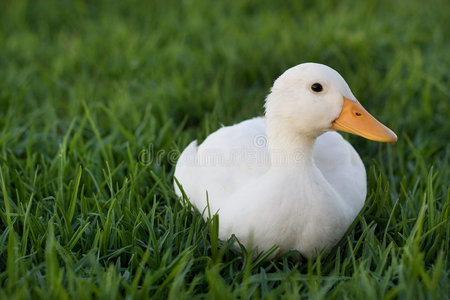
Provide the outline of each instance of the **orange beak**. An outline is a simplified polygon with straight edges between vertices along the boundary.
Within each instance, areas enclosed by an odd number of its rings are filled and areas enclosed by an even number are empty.
[[[339,130],[362,136],[368,139],[381,142],[388,142],[394,144],[397,140],[396,134],[391,130],[378,121],[370,114],[369,114],[357,100],[353,101],[344,97],[344,102],[342,110],[338,118],[332,122],[332,129]]]

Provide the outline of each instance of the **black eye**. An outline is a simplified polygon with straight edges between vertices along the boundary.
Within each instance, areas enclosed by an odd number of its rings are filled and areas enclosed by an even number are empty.
[[[315,92],[321,92],[323,89],[322,85],[319,83],[315,83],[311,85],[311,90]]]

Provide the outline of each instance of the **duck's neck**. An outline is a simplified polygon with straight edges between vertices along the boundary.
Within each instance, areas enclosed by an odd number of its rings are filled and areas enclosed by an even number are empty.
[[[303,166],[301,167],[313,166],[313,159],[312,157],[314,145],[316,137],[314,136],[303,135],[290,130],[283,130],[277,126],[270,126],[274,124],[268,123],[267,130],[268,148],[269,148],[272,167],[290,167]]]

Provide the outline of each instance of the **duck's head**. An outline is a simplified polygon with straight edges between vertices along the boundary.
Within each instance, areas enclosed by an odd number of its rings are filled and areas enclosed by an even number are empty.
[[[326,131],[333,130],[340,130],[359,135],[368,139],[383,142],[395,143],[398,139],[394,132],[379,122],[362,107],[353,94],[345,81],[339,73],[327,66],[315,63],[304,63],[291,68],[286,71],[275,81],[270,93],[267,98],[265,103],[267,121],[272,130],[289,130],[293,133],[307,136],[316,137]]]

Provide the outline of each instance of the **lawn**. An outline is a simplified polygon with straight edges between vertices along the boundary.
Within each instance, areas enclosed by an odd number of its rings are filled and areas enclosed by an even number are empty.
[[[450,42],[449,1],[376,1],[201,1],[31,1],[0,1],[0,299],[127,299],[254,298],[271,299],[309,297],[319,299],[343,298],[376,299],[449,299],[450,121]],[[262,114],[264,99],[275,79],[287,68],[306,61],[325,63],[342,74],[358,99],[372,114],[398,134],[399,140],[395,145],[377,143],[344,133],[361,155],[368,174],[368,195],[365,206],[345,237],[330,253],[311,260],[295,260],[296,253],[289,253],[271,260],[264,260],[265,256],[232,248],[233,241],[217,241],[216,221],[204,221],[200,213],[180,204],[172,186],[176,157],[191,140],[204,138],[223,124],[228,125]]]

